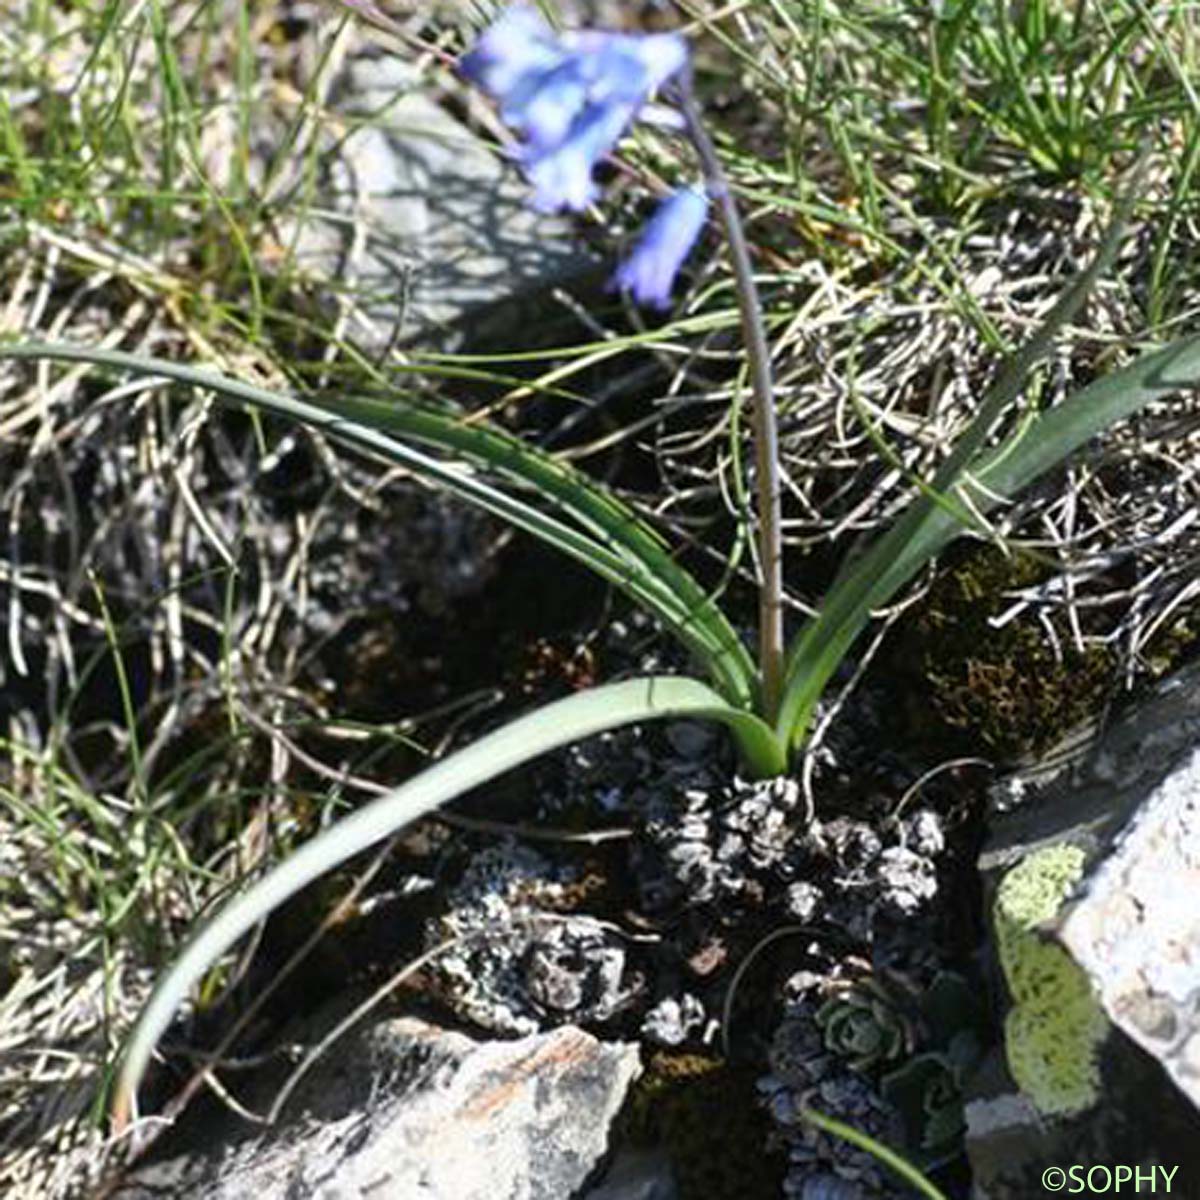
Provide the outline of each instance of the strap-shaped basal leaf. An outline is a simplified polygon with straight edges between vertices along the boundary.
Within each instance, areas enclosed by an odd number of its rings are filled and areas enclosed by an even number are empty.
[[[641,721],[669,718],[713,719],[729,726],[746,760],[762,775],[780,774],[785,766],[784,750],[766,723],[744,710],[730,706],[714,690],[695,680],[667,675],[605,685],[558,700],[495,731],[432,766],[412,780],[373,801],[323,831],[222,908],[193,937],[153,991],[130,1036],[114,1096],[114,1121],[118,1131],[127,1124],[136,1092],[156,1044],[193,986],[242,935],[312,880],[438,806],[547,751],[609,729]]]
[[[674,558],[665,540],[613,494],[571,466],[503,431],[466,421],[452,413],[352,395],[329,402],[330,409],[378,428],[445,449],[534,488],[613,551],[629,554],[664,592],[663,601],[679,609],[681,626],[675,632],[690,646],[701,644],[705,662],[713,660],[712,679],[731,701],[751,707],[756,670],[747,649],[714,600]]]
[[[0,344],[0,359],[52,359],[163,377],[208,390],[223,403],[247,403],[316,428],[341,441],[381,455],[441,485],[566,553],[623,591],[662,622],[695,655],[713,683],[730,702],[750,709],[754,705],[757,687],[755,667],[742,641],[713,600],[673,558],[657,534],[620,500],[578,471],[498,431],[464,424],[448,414],[356,397],[321,402],[278,393],[210,371],[147,356],[61,344]],[[433,444],[529,485],[579,527],[573,526],[520,497],[487,482],[461,463],[437,461],[396,439],[393,432]]]
[[[861,555],[846,566],[835,581],[818,616],[808,623],[791,648],[776,733],[795,748],[806,735],[813,711],[829,679],[857,637],[868,624],[872,610],[885,603],[963,527],[953,516],[955,504],[945,501],[969,473],[980,474],[982,446],[992,426],[1018,396],[1030,370],[1047,353],[1060,330],[1078,310],[1094,284],[1115,257],[1142,170],[1143,157],[1092,262],[1068,287],[1033,335],[1007,363],[985,397],[973,421],[934,476],[928,489],[923,489],[893,526]],[[1084,412],[1079,403],[1086,390],[1059,405],[1078,414],[1078,429],[1088,429],[1070,447],[1047,445],[1044,434],[1037,433],[1039,473],[1068,454],[1082,441],[1118,418],[1106,413]],[[1023,487],[1035,474],[1021,467],[1030,451],[1029,438],[1036,436],[1027,424],[1003,449],[1003,454],[985,456],[993,463],[1005,456],[1014,456],[1008,476],[1011,488]],[[1143,404],[1162,391],[1144,397]],[[976,507],[991,507],[985,500]]]
[[[972,490],[972,501],[978,512],[985,513],[1059,463],[1103,429],[1133,414],[1149,403],[1200,385],[1200,337],[1192,337],[1145,355],[1129,366],[1098,380],[1059,405],[1035,417],[1017,436],[982,457],[970,475],[981,487]],[[880,563],[868,607],[881,604],[962,532],[963,526],[951,509],[935,505],[892,560]],[[810,686],[802,694],[801,718],[807,720],[828,677],[865,620],[846,622],[826,630],[828,642],[810,641],[810,674],[801,681]]]

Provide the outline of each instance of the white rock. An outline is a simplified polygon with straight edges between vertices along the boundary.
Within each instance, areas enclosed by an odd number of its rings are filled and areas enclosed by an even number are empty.
[[[475,1200],[562,1200],[576,1194],[607,1153],[610,1125],[640,1068],[635,1044],[600,1042],[575,1026],[514,1041],[482,1043],[409,1017],[385,1022],[337,1047],[316,1066],[277,1127],[147,1168],[116,1195],[123,1200],[169,1195],[175,1200]]]

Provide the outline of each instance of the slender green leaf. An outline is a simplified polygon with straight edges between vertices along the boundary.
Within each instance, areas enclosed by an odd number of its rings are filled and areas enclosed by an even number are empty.
[[[231,901],[200,928],[156,986],[129,1039],[114,1099],[114,1118],[119,1129],[127,1122],[138,1086],[157,1043],[181,1003],[204,974],[243,935],[309,882],[438,806],[547,751],[609,729],[646,720],[670,718],[713,719],[729,726],[749,763],[763,775],[780,774],[785,766],[784,752],[769,726],[754,715],[732,706],[710,688],[696,680],[669,676],[644,678],[601,686],[568,696],[516,720],[432,766],[412,780],[373,801],[323,831]]]
[[[1131,365],[1099,380],[1026,424],[1013,438],[985,456],[971,475],[979,486],[972,489],[972,502],[981,515],[1018,492],[1101,431],[1151,403],[1200,384],[1200,337],[1191,337],[1138,359]],[[796,677],[799,720],[807,721],[828,679],[867,620],[871,608],[883,604],[963,531],[961,522],[945,506],[935,505],[890,558],[871,555],[872,575],[851,577],[843,586],[865,596],[865,606],[837,625],[822,626],[823,612],[805,633],[804,659]]]
[[[712,673],[718,686],[727,680],[729,699],[750,705],[755,668],[746,648],[711,596],[676,562],[664,540],[617,497],[574,468],[504,432],[428,408],[352,396],[329,402],[329,409],[369,425],[444,448],[536,489],[612,550],[628,554],[664,592],[664,601],[680,607],[687,627],[676,631],[689,643],[702,640],[706,662],[715,655],[722,665]]]
[[[1076,313],[1094,284],[1114,259],[1145,163],[1144,154],[1134,172],[1135,183],[1126,193],[1093,261],[1070,285],[1029,340],[1011,357],[986,395],[972,423],[936,473],[928,489],[923,489],[892,527],[872,544],[864,554],[848,563],[834,583],[818,616],[807,625],[791,648],[777,732],[791,747],[803,740],[816,705],[831,675],[869,621],[872,610],[887,601],[962,528],[944,501],[978,463],[985,439],[998,418],[1017,398],[1031,368],[1047,353],[1060,330]],[[1040,470],[1070,453],[1071,448],[1055,446],[1039,435],[1039,460],[1051,455]],[[1023,458],[1018,454],[1015,487],[1034,477],[1019,470]],[[1117,418],[1108,415],[1090,427],[1093,433]],[[1084,392],[1063,403],[1075,411]],[[1022,445],[1030,424],[1026,422],[1017,436]]]
[[[556,547],[622,590],[665,624],[695,655],[715,685],[730,702],[749,708],[755,703],[756,670],[747,650],[716,604],[674,559],[659,538],[632,510],[580,472],[498,431],[464,423],[444,413],[356,397],[321,402],[274,392],[209,371],[146,356],[60,344],[0,344],[0,359],[53,359],[158,376],[206,389],[225,403],[246,403],[316,428],[341,441],[381,455],[437,483]],[[393,432],[439,446],[524,483],[577,523],[578,528],[505,490],[489,484],[466,465],[435,460],[389,435]]]
[[[1151,402],[1200,385],[1200,337],[1191,337],[1143,356],[1130,365],[1101,378],[1057,406],[1034,417],[1008,441],[982,457],[965,486],[973,480],[972,503],[983,514],[1052,468],[1105,428],[1132,415]],[[880,563],[870,604],[880,604],[897,591],[913,574],[961,533],[963,526],[950,509],[935,505],[892,560]],[[809,661],[815,663],[810,704],[819,696],[814,679],[826,679],[858,630],[850,623],[825,632],[831,640],[822,647],[829,656],[825,663],[814,654]]]
[[[931,1182],[905,1158],[876,1139],[845,1123],[830,1117],[820,1111],[805,1107],[801,1111],[802,1118],[828,1133],[844,1139],[864,1150],[894,1172],[909,1185],[928,1200],[947,1200],[946,1195]]]
[[[1145,404],[1200,386],[1200,336],[1192,336],[1145,354],[1127,366],[1103,376],[1062,403],[1038,415],[1017,436],[984,457],[973,473],[991,494],[1008,495],[1036,479],[1105,428],[1137,413]],[[975,497],[975,506],[984,511],[998,501],[985,493]]]

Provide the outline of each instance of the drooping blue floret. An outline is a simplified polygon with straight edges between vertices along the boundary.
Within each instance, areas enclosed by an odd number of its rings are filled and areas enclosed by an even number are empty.
[[[581,61],[576,55],[564,58],[556,65],[510,90],[501,105],[501,115],[505,122],[525,140],[524,157],[536,157],[552,151],[566,140],[588,102],[589,84]]]
[[[497,100],[502,118],[523,141],[518,158],[536,190],[535,202],[543,211],[580,210],[592,202],[596,189],[591,177],[598,162],[610,153],[652,93],[687,63],[687,43],[676,34],[635,35],[590,31],[556,34],[533,9],[523,5],[510,8],[480,39],[476,47],[461,60],[460,70]]]
[[[465,77],[476,83],[491,95],[502,100],[519,87],[527,86],[539,76],[561,63],[566,56],[553,32],[535,11],[525,6],[517,6],[510,9],[482,35],[474,49],[460,60],[459,67]]]
[[[614,147],[632,118],[632,106],[625,104],[589,104],[572,125],[570,132],[550,153],[523,155],[526,174],[535,189],[534,205],[542,211],[552,212],[564,208],[579,212],[593,202],[597,189],[592,177],[594,164]]]
[[[669,306],[671,290],[678,272],[694,245],[707,219],[708,196],[700,186],[688,186],[674,192],[662,203],[648,222],[630,255],[619,267],[613,278],[613,285],[630,292],[636,301],[662,308]]]

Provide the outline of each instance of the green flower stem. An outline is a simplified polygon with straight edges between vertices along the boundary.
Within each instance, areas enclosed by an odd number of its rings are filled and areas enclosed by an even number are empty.
[[[927,1200],[947,1200],[945,1194],[933,1184],[915,1167],[900,1155],[885,1145],[856,1129],[817,1110],[805,1107],[801,1112],[803,1119],[832,1135],[843,1139],[872,1155],[879,1162],[889,1168]]]
[[[781,488],[778,443],[770,355],[751,260],[740,217],[717,153],[705,128],[693,91],[689,67],[680,82],[680,104],[689,135],[700,160],[708,193],[716,202],[729,248],[752,387],[752,423],[755,447],[759,553],[761,572],[759,638],[759,667],[761,675],[761,711],[767,722],[775,721],[781,697],[784,673]]]

